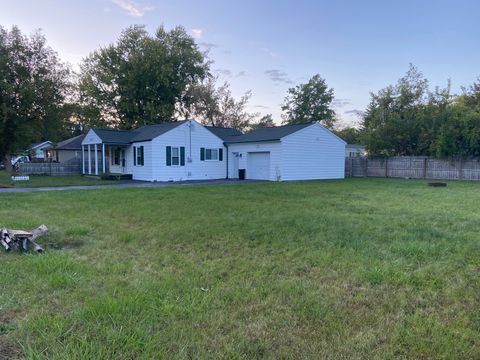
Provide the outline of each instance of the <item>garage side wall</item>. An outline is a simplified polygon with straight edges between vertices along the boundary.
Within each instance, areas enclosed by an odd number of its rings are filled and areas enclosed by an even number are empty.
[[[230,144],[228,147],[228,168],[229,178],[235,179],[238,178],[238,169],[242,169],[246,169],[246,178],[249,179],[248,160],[248,153],[261,152],[268,152],[270,157],[269,168],[269,180],[273,181],[277,181],[280,176],[281,178],[281,155],[282,151],[280,142],[260,142],[258,143],[252,143]],[[238,168],[236,170],[235,160],[236,156],[238,160]]]
[[[282,180],[335,179],[344,178],[345,156],[345,143],[329,131],[319,125],[315,124],[282,138]]]

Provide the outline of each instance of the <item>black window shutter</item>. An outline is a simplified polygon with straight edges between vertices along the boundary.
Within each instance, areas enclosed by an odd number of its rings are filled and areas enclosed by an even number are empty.
[[[140,147],[141,151],[141,164],[143,167],[144,163],[144,146],[142,146]]]
[[[185,147],[180,147],[180,164],[181,166],[185,166]]]
[[[168,146],[166,148],[166,166],[171,166],[171,148],[172,147]]]
[[[137,147],[135,146],[134,145],[133,150],[134,166],[138,165],[137,164],[137,160],[136,155],[137,157],[136,153],[137,155]]]
[[[221,148],[219,148],[218,157],[219,161],[223,161],[223,149]]]
[[[205,148],[201,148],[200,151],[200,160],[203,161],[205,160]]]

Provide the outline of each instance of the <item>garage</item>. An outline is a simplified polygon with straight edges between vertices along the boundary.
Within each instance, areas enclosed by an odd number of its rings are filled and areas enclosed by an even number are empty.
[[[248,152],[247,168],[246,175],[247,179],[266,180],[270,180],[270,152]]]

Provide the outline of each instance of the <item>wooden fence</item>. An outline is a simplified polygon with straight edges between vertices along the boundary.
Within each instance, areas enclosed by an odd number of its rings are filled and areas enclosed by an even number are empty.
[[[82,165],[80,159],[73,159],[65,163],[46,162],[42,163],[21,163],[19,166],[19,173],[27,175],[38,175],[42,174],[54,176],[69,175],[77,175],[82,173]]]
[[[460,160],[448,160],[425,157],[396,157],[373,159],[361,158],[345,158],[345,177],[378,177],[401,178],[424,179],[459,180],[480,180],[480,158],[476,159]]]

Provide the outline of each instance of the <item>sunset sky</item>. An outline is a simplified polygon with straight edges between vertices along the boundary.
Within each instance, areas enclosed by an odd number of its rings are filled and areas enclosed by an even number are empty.
[[[281,121],[281,104],[288,88],[306,81],[316,73],[320,74],[335,91],[335,109],[343,123],[350,124],[356,122],[356,112],[364,110],[369,101],[369,93],[393,83],[406,72],[410,63],[415,64],[431,82],[431,87],[444,86],[451,78],[453,92],[460,93],[460,87],[470,85],[480,74],[480,27],[478,23],[480,1],[407,0],[323,1],[261,1],[257,0],[221,1],[90,0],[80,1],[38,0],[0,1],[0,25],[8,28],[15,24],[28,34],[40,27],[51,46],[59,53],[60,57],[77,68],[81,59],[95,49],[115,41],[122,29],[134,24],[144,24],[151,33],[162,23],[168,29],[178,25],[184,26],[202,48],[209,51],[213,71],[229,82],[235,95],[240,96],[247,90],[254,92],[248,110],[264,114],[272,113],[277,122]]]

